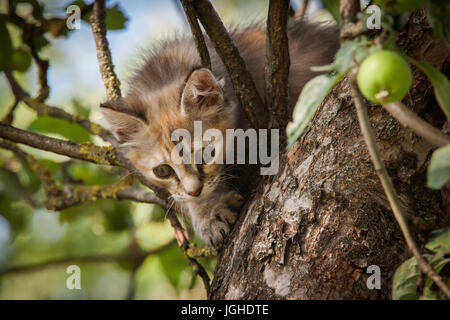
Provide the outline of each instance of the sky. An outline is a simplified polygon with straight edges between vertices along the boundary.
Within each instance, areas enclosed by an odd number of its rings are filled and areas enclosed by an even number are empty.
[[[96,107],[106,99],[103,84],[97,62],[95,46],[90,25],[82,20],[80,30],[75,30],[66,38],[55,38],[48,37],[50,44],[40,54],[45,58],[50,58],[50,67],[48,73],[48,80],[51,90],[48,104],[65,108],[72,99],[76,98],[93,111],[91,115],[92,120],[105,124],[103,117]],[[120,30],[108,31],[107,38],[109,42],[116,73],[121,81],[122,92],[126,93],[127,81],[138,64],[144,51],[157,44],[158,41],[179,33],[191,32],[175,0],[109,0],[107,6],[119,5],[122,10],[129,19],[124,29]],[[237,0],[213,0],[212,2],[226,24],[242,24],[259,19],[265,15],[268,0],[241,1]],[[74,0],[41,0],[46,6],[45,14],[49,17],[56,14],[61,17],[65,15],[65,7]],[[26,90],[33,94],[37,92],[36,69],[33,65],[24,77],[26,81],[22,84]],[[0,77],[0,91],[3,95],[7,92],[8,97],[2,97],[2,104],[9,105],[12,101],[12,96],[9,92],[9,87],[4,77]],[[15,124],[25,128],[32,119],[29,111],[19,108],[19,121]]]
[[[72,31],[67,38],[55,38],[48,37],[51,43],[40,53],[45,58],[50,58],[50,67],[48,73],[48,79],[51,91],[47,104],[62,107],[70,111],[67,107],[72,99],[77,99],[86,107],[92,110],[91,119],[105,125],[104,119],[96,106],[106,99],[103,84],[97,62],[95,46],[90,25],[82,20],[80,29]],[[125,29],[120,30],[108,31],[107,36],[109,42],[116,73],[121,81],[121,87],[123,95],[127,90],[127,82],[133,71],[139,64],[140,58],[146,50],[157,44],[158,40],[172,37],[176,34],[190,32],[189,26],[175,0],[108,0],[107,6],[118,4],[128,18]],[[211,0],[226,25],[234,24],[243,25],[252,21],[261,20],[266,14],[268,0]],[[45,4],[47,18],[56,15],[60,17],[65,16],[65,8],[74,0],[39,0]],[[22,85],[33,94],[37,92],[36,69],[33,65],[24,77],[26,81]],[[34,119],[33,113],[22,106],[18,111],[18,119],[17,126],[24,128]],[[8,106],[12,101],[12,96],[9,91],[9,87],[4,77],[0,77],[0,89],[2,105]],[[309,5],[309,13],[315,12],[318,6],[316,0]],[[293,7],[298,7],[302,0],[292,0]],[[7,92],[7,97],[2,97]]]

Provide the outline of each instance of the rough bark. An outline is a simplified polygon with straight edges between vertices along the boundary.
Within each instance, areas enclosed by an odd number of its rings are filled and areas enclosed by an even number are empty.
[[[280,156],[280,169],[277,175],[263,180],[251,195],[226,245],[220,253],[209,298],[219,299],[390,299],[392,276],[398,265],[410,256],[372,165],[358,125],[355,109],[352,103],[348,82],[345,78],[328,96],[300,140]],[[425,187],[426,169],[433,147],[402,126],[380,107],[372,105],[369,110],[379,147],[417,240],[422,245],[431,230],[450,225],[450,206],[448,191],[433,191]],[[445,70],[449,60],[449,52],[441,42],[433,39],[423,13],[413,15],[397,43],[413,58],[430,63]],[[434,100],[430,85],[423,74],[415,70],[415,81],[406,102],[418,114],[435,126],[442,127],[446,119]],[[368,290],[366,268],[371,265],[378,265],[381,269],[381,290]]]

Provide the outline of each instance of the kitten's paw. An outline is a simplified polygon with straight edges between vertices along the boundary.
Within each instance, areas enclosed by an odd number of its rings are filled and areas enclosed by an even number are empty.
[[[221,207],[213,211],[208,223],[207,222],[199,233],[199,234],[207,246],[218,248],[222,245],[227,235],[230,233],[231,229],[235,222],[238,214],[226,208]]]
[[[238,192],[233,190],[233,191],[228,192],[225,196],[225,203],[231,208],[237,209],[241,208],[244,202],[244,198]]]

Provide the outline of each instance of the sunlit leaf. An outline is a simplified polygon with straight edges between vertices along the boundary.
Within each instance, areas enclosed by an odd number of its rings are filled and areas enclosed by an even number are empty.
[[[167,277],[172,285],[178,290],[179,288],[180,275],[185,269],[189,267],[187,260],[184,256],[181,250],[175,245],[168,248],[159,254],[158,253],[158,257],[164,269],[164,272]]]
[[[300,136],[314,115],[320,105],[327,95],[338,82],[342,79],[343,75],[341,73],[336,75],[320,75],[312,79],[304,86],[293,112],[293,121],[288,124],[286,129],[288,138],[288,145],[291,146]]]
[[[65,120],[46,116],[40,116],[30,124],[29,128],[30,130],[42,133],[54,133],[59,134],[68,139],[73,141],[82,142],[91,141],[91,137],[89,132],[78,124],[72,123]]]
[[[444,282],[450,285],[450,279],[448,274],[445,274],[444,269],[448,266],[450,262],[450,258],[446,258],[444,254],[437,254],[428,258],[428,262],[437,275],[438,273]],[[426,277],[424,285],[423,295],[422,295],[421,299],[426,299],[441,300],[448,299],[444,293],[437,286],[430,278]]]
[[[12,58],[12,68],[17,71],[22,72],[24,72],[30,67],[31,63],[31,57],[30,53],[26,50],[22,48],[18,48],[14,50],[13,49]]]
[[[419,294],[417,292],[417,278],[419,274],[419,271],[416,259],[414,258],[410,258],[397,268],[394,275],[393,280],[392,296],[393,300],[415,300],[419,298]]]
[[[340,14],[339,12],[340,0],[322,0],[323,5],[326,10],[330,12],[330,13],[333,17],[337,23],[340,23]]]
[[[105,17],[106,28],[109,30],[119,30],[125,28],[125,25],[128,20],[128,19],[123,12],[123,10],[118,6],[120,5],[116,4],[112,7],[110,7],[106,8],[106,19]],[[82,19],[88,23],[92,14],[92,9],[89,9],[84,15],[83,13]]]
[[[84,185],[101,185],[112,184],[117,180],[117,176],[113,174],[109,171],[107,171],[103,168],[86,162],[82,163],[81,162],[77,162],[70,165],[68,171],[71,177],[76,180],[81,180]]]
[[[27,3],[31,5],[32,7],[32,14],[35,19],[40,21],[41,20],[43,19],[43,6],[36,0],[16,0],[16,3]]]
[[[107,29],[110,30],[119,30],[125,28],[125,23],[126,23],[128,19],[127,18],[124,14],[121,8],[120,8],[117,4],[112,7],[106,9],[106,18],[105,20]]]
[[[450,144],[449,144],[434,151],[429,164],[427,171],[427,187],[434,189],[439,189],[445,185],[450,179]]]
[[[430,64],[425,62],[420,62],[410,59],[410,61],[425,73],[430,80],[433,86],[435,96],[441,108],[446,115],[448,120],[450,120],[450,82],[446,76]]]
[[[427,244],[426,243],[426,248],[434,252],[439,253],[446,254],[450,254],[450,228],[445,228],[447,229],[441,229],[433,231],[429,240]]]
[[[318,72],[328,72],[335,71],[341,74],[347,73],[354,63],[355,62],[359,64],[371,53],[375,51],[379,50],[379,48],[372,46],[370,41],[365,37],[361,37],[354,40],[345,42],[336,53],[333,63],[323,66],[317,66],[311,67],[312,70]]]

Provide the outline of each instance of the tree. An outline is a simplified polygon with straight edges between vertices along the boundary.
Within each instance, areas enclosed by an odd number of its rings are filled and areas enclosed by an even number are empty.
[[[321,69],[330,72],[321,91],[326,99],[316,99],[312,106],[303,106],[301,97],[296,108],[308,107],[310,112],[300,119],[294,115],[294,123],[288,126],[288,145],[280,155],[280,169],[277,175],[255,180],[240,217],[227,242],[220,251],[211,289],[209,276],[196,258],[211,254],[210,250],[191,246],[185,231],[168,203],[166,193],[148,182],[116,151],[117,141],[109,132],[87,119],[44,104],[49,92],[45,74],[49,64],[38,57],[34,43],[27,42],[39,69],[40,90],[37,97],[32,98],[21,88],[8,67],[4,71],[16,98],[12,111],[20,100],[39,113],[77,123],[112,145],[106,147],[51,138],[10,126],[11,111],[0,126],[1,147],[11,150],[33,168],[42,182],[46,193],[46,207],[59,211],[93,198],[125,199],[158,204],[166,209],[177,239],[194,271],[202,278],[209,298],[260,299],[335,299],[390,298],[394,271],[412,252],[415,260],[413,281],[421,280],[419,269],[424,273],[423,285],[429,292],[423,296],[441,297],[439,291],[449,296],[448,279],[440,273],[448,261],[442,249],[433,247],[435,255],[422,256],[420,248],[426,243],[432,230],[450,226],[450,208],[448,182],[438,191],[426,188],[427,173],[430,157],[436,146],[448,145],[450,138],[438,128],[443,127],[445,120],[436,100],[446,112],[449,107],[448,95],[441,93],[447,89],[448,79],[424,61],[440,69],[448,62],[449,54],[444,42],[433,38],[424,9],[411,13],[408,23],[398,26],[401,17],[388,15],[392,20],[383,21],[383,32],[365,30],[359,1],[340,1],[341,49],[334,64]],[[286,28],[291,8],[288,1],[270,1],[267,26],[267,49],[266,90],[264,100],[257,92],[244,63],[212,5],[206,0],[181,0],[204,66],[210,66],[208,51],[198,22],[201,23],[230,74],[234,89],[253,128],[285,128],[289,117],[287,81],[289,72],[289,58]],[[407,100],[412,112],[399,102],[378,106],[370,103],[369,112],[356,84],[359,63],[378,46],[392,46],[397,29],[401,31],[395,42],[414,62],[432,80],[435,96],[430,90],[430,83],[419,69],[414,72],[415,79]],[[119,167],[134,173],[139,181],[155,193],[145,192],[132,186],[134,179],[126,179],[115,185],[64,187],[58,186],[48,169],[14,143],[23,144],[68,156],[75,159]],[[105,2],[97,0],[83,10],[92,10],[91,22],[97,50],[100,69],[109,100],[120,97],[120,84],[115,74],[106,38]],[[434,30],[447,27],[433,12],[433,7],[440,1],[429,1],[428,15]],[[377,266],[380,270],[381,290],[371,290],[366,283],[376,268],[369,266]],[[152,252],[135,251],[116,259],[132,259],[135,271],[146,255]],[[22,28],[35,29],[11,12],[1,18]],[[328,7],[337,19],[336,1],[326,1]],[[303,15],[309,2],[305,1],[297,15]],[[414,284],[408,293],[422,295]],[[448,164],[444,164],[444,174],[448,174]]]

